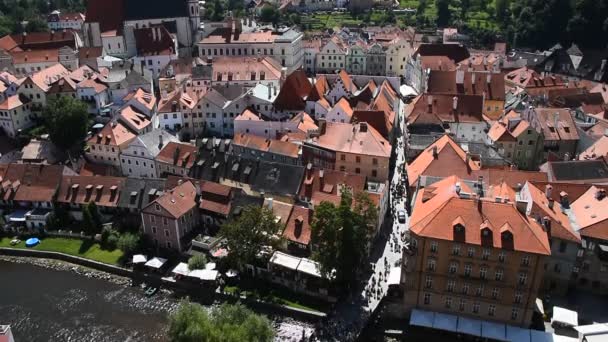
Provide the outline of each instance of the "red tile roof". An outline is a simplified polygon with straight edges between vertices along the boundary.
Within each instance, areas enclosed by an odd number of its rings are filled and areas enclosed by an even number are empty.
[[[311,143],[333,151],[356,154],[375,156],[386,158],[390,157],[392,147],[388,141],[375,129],[372,126],[365,123],[359,123],[355,125],[344,123],[327,123],[325,133]]]
[[[164,26],[160,25],[155,25],[145,28],[134,29],[134,33],[136,46],[138,56],[165,55],[171,55],[177,53],[174,51],[175,45],[172,36]]]
[[[171,218],[178,219],[197,206],[196,199],[197,194],[196,189],[192,182],[186,180],[185,182],[166,192],[154,201],[148,204],[143,210],[143,211],[151,213],[156,212],[155,205],[158,204]]]
[[[134,139],[136,138],[136,135],[132,133],[129,129],[119,122],[111,121],[105,125],[103,129],[97,134],[93,136],[87,141],[87,145],[97,144],[101,144],[105,145],[122,147],[127,145]]]
[[[467,165],[467,153],[453,140],[448,135],[444,135],[428,147],[415,159],[406,168],[408,176],[409,185],[414,187],[419,177],[424,175],[440,177],[446,177],[452,175],[456,175],[463,178],[469,178],[471,171],[480,170],[480,163],[470,158]],[[436,150],[436,155],[433,154]]]
[[[245,148],[276,154],[287,156],[291,158],[298,158],[300,154],[300,146],[296,144],[289,142],[278,140],[268,139],[251,134],[242,133],[234,136],[232,144],[235,146],[241,146]]]
[[[317,168],[312,168],[309,170],[307,169],[300,186],[299,197],[313,199],[313,203],[318,204],[322,201],[315,201],[315,198],[319,199],[321,195],[327,195],[321,199],[335,203],[339,203],[341,194],[340,189],[342,185],[348,186],[354,193],[365,190],[366,184],[366,177],[359,174],[352,174],[345,172],[329,169],[325,170]]]
[[[98,206],[111,207],[116,207],[123,187],[126,179],[121,177],[95,176],[63,176],[57,197],[57,201],[63,203],[87,204],[93,200]]]
[[[530,213],[530,216],[536,218],[538,222],[542,222],[543,218],[548,217],[551,221],[551,237],[555,237],[564,240],[572,241],[580,243],[581,239],[579,234],[575,232],[570,222],[569,216],[561,210],[559,202],[552,198],[553,202],[553,208],[549,208],[549,200],[545,194],[546,189],[544,187],[542,190],[530,183],[526,183],[524,191],[522,191],[522,196],[528,196],[523,194],[529,194],[530,198],[523,198],[533,202]],[[558,194],[558,192],[552,189],[551,194]],[[550,184],[546,186],[552,187]]]
[[[456,186],[459,182],[461,187],[460,194],[464,192],[463,183],[459,178],[452,176],[434,184],[432,188],[433,196],[429,197],[424,195],[427,189],[423,188],[416,197],[410,222],[410,231],[415,235],[430,238],[453,241],[459,241],[463,243],[544,255],[551,255],[547,234],[537,222],[522,215],[517,209],[513,203],[497,203],[493,200],[461,197],[456,190]],[[462,227],[464,232],[460,233],[453,228],[458,222]]]
[[[85,22],[90,23],[99,23],[101,33],[113,30],[117,30],[122,26],[124,18],[124,0],[89,0],[87,3]]]
[[[580,228],[579,232],[583,236],[604,240],[608,240],[608,196],[606,196],[606,187],[593,186],[574,202],[571,207],[577,222]]]
[[[599,140],[595,141],[589,148],[581,153],[579,157],[580,160],[596,159],[601,158],[608,160],[608,136],[602,136]]]
[[[196,146],[180,143],[174,142],[170,142],[160,151],[156,158],[157,161],[176,166],[184,168],[189,169],[193,166],[197,156],[197,150]]]
[[[543,133],[545,141],[556,141],[579,140],[579,135],[575,123],[569,110],[564,108],[535,108],[534,110]]]
[[[295,242],[304,245],[309,245],[311,238],[311,224],[313,216],[313,210],[299,206],[294,206],[283,233],[283,237],[289,241]]]
[[[303,70],[296,70],[289,75],[285,80],[274,102],[274,106],[279,110],[305,110],[305,102],[304,100],[312,90],[312,86]]]
[[[485,95],[485,99],[492,100],[505,101],[505,87],[504,74],[500,73],[488,73],[461,71],[439,71],[435,70],[430,72],[428,81],[427,92],[432,93],[458,94],[473,95]],[[457,80],[459,74],[462,74],[462,83],[459,84]]]
[[[9,164],[0,177],[3,189],[0,189],[0,197],[6,200],[22,201],[29,202],[52,202],[62,178],[64,171],[64,166],[54,165],[30,164]],[[8,185],[7,181],[11,184],[10,188],[3,186]]]
[[[461,122],[468,122],[472,123],[484,121],[483,114],[483,97],[476,95],[457,95],[435,94],[424,94],[416,98],[406,109],[406,116],[408,124],[437,124]],[[457,102],[455,111],[454,108],[455,98]]]

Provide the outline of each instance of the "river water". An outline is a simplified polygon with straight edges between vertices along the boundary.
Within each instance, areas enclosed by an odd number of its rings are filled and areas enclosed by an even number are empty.
[[[178,300],[166,295],[157,295],[147,299],[139,288],[124,287],[101,280],[89,278],[70,272],[53,270],[27,264],[19,264],[0,261],[0,324],[10,324],[15,338],[17,342],[79,341],[112,342],[142,342],[167,341],[166,332],[168,314],[177,306]],[[301,337],[303,327],[307,332],[312,329],[309,324],[288,319],[275,319],[273,320],[277,333],[277,341],[295,341]]]

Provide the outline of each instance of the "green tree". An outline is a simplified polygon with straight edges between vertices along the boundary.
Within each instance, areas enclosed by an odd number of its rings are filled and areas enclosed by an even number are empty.
[[[276,246],[280,240],[278,234],[281,228],[280,224],[276,222],[274,214],[269,209],[253,206],[249,206],[244,208],[238,217],[227,222],[221,227],[219,234],[226,239],[229,252],[228,259],[231,264],[239,267],[247,263],[253,262],[263,246]]]
[[[335,280],[338,285],[347,291],[355,284],[358,273],[364,264],[368,244],[375,231],[377,215],[375,206],[366,194],[357,194],[353,210],[353,200],[351,192],[347,190],[342,193],[339,207],[327,202],[323,202],[316,206],[312,226],[312,241],[316,248],[312,258],[320,264],[321,273],[327,276],[335,276]]]
[[[495,15],[498,22],[504,25],[505,21],[507,20],[508,14],[508,0],[495,0]]]
[[[449,25],[451,21],[451,13],[449,8],[449,4],[450,0],[435,0],[435,3],[437,11],[437,16],[436,23],[438,27],[445,27]]]
[[[130,254],[134,252],[138,248],[140,240],[140,238],[138,235],[128,232],[127,233],[123,233],[118,240],[117,245],[118,248],[126,254]]]
[[[51,141],[60,148],[65,149],[69,149],[77,144],[82,144],[87,134],[88,119],[87,106],[82,101],[65,96],[60,96],[62,97],[50,99],[43,111],[43,119],[49,133]]]
[[[197,341],[248,342],[271,342],[275,336],[271,323],[266,317],[256,314],[242,305],[223,304],[208,311],[198,304],[194,304],[187,301],[181,301],[179,308],[169,317],[169,337],[172,342],[193,342]]]
[[[27,24],[25,27],[25,31],[29,33],[34,32],[45,32],[49,31],[48,24],[44,21],[37,17],[28,20]]]
[[[264,7],[263,7],[260,13],[260,20],[263,22],[268,23],[277,24],[280,17],[280,14],[278,10],[273,6],[266,6]]]
[[[84,232],[89,236],[93,236],[100,232],[101,224],[100,226],[99,216],[95,202],[90,202],[83,207],[82,211],[83,215],[83,219],[82,223]]]
[[[204,269],[207,263],[207,258],[202,254],[196,254],[189,258],[188,262],[188,266],[189,270]]]

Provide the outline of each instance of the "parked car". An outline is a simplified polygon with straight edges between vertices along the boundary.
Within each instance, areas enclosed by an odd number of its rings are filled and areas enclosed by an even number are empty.
[[[397,212],[398,222],[401,223],[405,223],[406,221],[406,214],[404,210],[400,210]]]

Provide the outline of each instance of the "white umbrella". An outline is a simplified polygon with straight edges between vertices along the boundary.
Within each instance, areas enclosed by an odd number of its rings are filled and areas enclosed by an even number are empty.
[[[214,270],[216,267],[216,263],[210,262],[206,264],[205,269],[210,270]]]
[[[226,276],[230,278],[235,277],[238,275],[238,271],[231,269],[226,272]]]
[[[141,254],[136,254],[138,255],[133,255],[132,263],[134,264],[145,263],[146,263],[147,259],[146,256],[145,256]]]
[[[145,263],[145,266],[158,269],[162,267],[165,263],[168,260],[163,258],[157,257],[155,257]]]
[[[181,261],[172,271],[172,273],[178,274],[186,276],[190,273],[188,272],[190,272],[187,264],[182,262]]]

